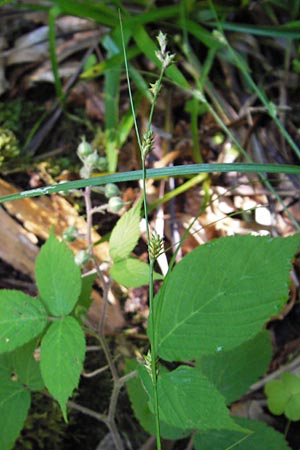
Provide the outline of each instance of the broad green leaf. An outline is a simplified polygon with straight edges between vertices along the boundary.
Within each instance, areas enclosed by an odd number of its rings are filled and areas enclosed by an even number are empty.
[[[81,371],[82,371],[85,352],[85,339],[84,334],[79,324],[74,318],[70,316],[52,323],[42,341],[40,354],[41,360],[41,370],[43,379],[48,390],[59,403],[63,413],[65,420],[67,420],[66,405],[68,399],[78,384]]]
[[[128,211],[123,214],[112,231],[109,242],[109,250],[111,258],[115,262],[127,258],[134,249],[138,241],[140,234],[139,224],[140,222],[140,216],[141,200],[136,205]]]
[[[227,351],[254,337],[261,329],[263,324],[273,315],[277,314],[281,309],[288,296],[288,278],[291,267],[291,261],[299,246],[300,235],[284,238],[256,237],[250,235],[221,238],[199,247],[186,256],[174,269],[163,285],[163,294],[158,297],[160,305],[156,307],[156,339],[159,355],[168,361],[193,359],[202,354],[214,353],[221,349]]]
[[[149,266],[145,263],[138,260],[139,259],[127,258],[129,259],[120,260],[116,261],[110,268],[110,274],[113,279],[118,283],[126,287],[131,288],[137,287],[145,285],[149,283]],[[154,273],[154,280],[164,279],[163,276],[157,273]]]
[[[18,380],[25,385],[32,391],[44,389],[45,385],[41,375],[40,362],[34,358],[34,352],[36,348],[36,340],[34,340],[12,352],[11,355],[12,366]]]
[[[264,424],[264,423],[242,418],[235,418],[235,422],[239,425],[252,431],[253,433],[245,434],[235,431],[224,430],[216,431],[215,430],[202,433],[196,433],[194,440],[194,445],[196,450],[227,450],[231,449],[238,450],[256,450],[260,449],[285,450],[291,450],[282,434]]]
[[[11,290],[0,290],[0,352],[9,352],[23,345],[42,333],[47,323],[47,316],[44,308],[40,301],[29,296],[19,291]]]
[[[225,401],[223,397],[206,377],[194,368],[186,366],[181,366],[176,369],[166,374],[162,374],[158,379],[158,395],[160,407],[160,414],[161,420],[173,426],[180,428],[198,429],[202,431],[212,429],[242,430],[233,420],[230,416],[229,410],[226,408]]]
[[[13,448],[13,445],[24,425],[28,412],[30,404],[30,393],[22,384],[0,378],[0,446],[1,450],[9,450]]]
[[[74,255],[64,242],[59,242],[55,237],[52,230],[50,236],[41,249],[36,261],[36,278],[40,296],[50,313],[55,316],[61,316],[69,314],[73,309],[79,297],[81,289],[81,276],[79,267],[74,263]]]
[[[18,348],[11,352],[7,352],[0,355],[0,378],[2,379],[11,380],[12,374],[16,381],[20,382],[31,390],[40,390],[44,388],[44,384],[41,375],[39,362],[34,359],[34,351],[36,348],[36,340],[33,340],[23,346]]]
[[[5,379],[9,380],[11,377],[12,369],[13,371],[11,360],[11,353],[9,352],[4,353],[0,354],[0,379]]]
[[[272,350],[269,332],[264,330],[253,338],[232,350],[225,352],[221,351],[215,354],[202,356],[197,362],[197,366],[208,378],[225,398],[228,405],[238,399],[247,392],[251,384],[255,383],[266,371],[272,356]]]
[[[149,397],[145,390],[139,377],[138,376],[129,380],[126,385],[130,400],[135,416],[138,420],[143,428],[151,435],[155,435],[155,418],[149,407]],[[180,439],[188,435],[190,431],[186,431],[181,428],[176,428],[163,422],[160,423],[161,432],[161,436],[166,439]],[[127,373],[137,369],[140,365],[136,362],[138,361],[128,360],[126,362],[126,371]]]
[[[265,388],[265,392],[267,396],[268,407],[272,413],[276,415],[280,415],[284,413],[289,420],[296,421],[300,420],[300,377],[288,372],[281,375],[280,379],[277,380],[273,380],[266,384]]]

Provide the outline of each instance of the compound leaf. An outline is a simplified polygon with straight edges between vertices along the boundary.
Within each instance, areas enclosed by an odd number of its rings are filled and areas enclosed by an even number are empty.
[[[59,242],[55,237],[52,230],[50,236],[46,242],[42,247],[36,261],[36,278],[40,296],[45,305],[51,314],[55,316],[61,316],[69,314],[73,309],[79,297],[81,290],[81,276],[79,267],[74,263],[74,255],[64,242]]]
[[[296,421],[300,420],[300,377],[288,372],[281,375],[281,377],[277,380],[273,380],[267,383],[265,387],[265,392],[267,396],[268,406],[271,412],[276,415],[280,415],[284,413],[289,420]]]
[[[47,315],[45,310],[40,301],[29,296],[20,291],[10,290],[0,290],[0,353],[11,351],[23,345],[42,333],[47,323]]]
[[[12,449],[14,443],[24,425],[25,420],[27,416],[30,404],[30,393],[21,383],[1,378],[0,379],[0,446],[1,450],[8,450]]]
[[[41,359],[41,370],[43,379],[48,390],[59,403],[66,421],[67,416],[66,411],[66,404],[68,399],[78,384],[81,371],[82,371],[85,352],[85,339],[83,331],[77,321],[72,317],[70,316],[52,323],[42,341],[40,357]]]
[[[300,244],[300,235],[284,238],[256,237],[248,235],[222,238],[196,248],[181,261],[166,279],[162,291],[163,295],[158,296],[160,304],[156,309],[156,339],[159,355],[168,361],[193,359],[202,354],[216,353],[220,348],[224,351],[232,349],[255,336],[270,317],[280,311],[288,295],[288,280],[292,258]]]

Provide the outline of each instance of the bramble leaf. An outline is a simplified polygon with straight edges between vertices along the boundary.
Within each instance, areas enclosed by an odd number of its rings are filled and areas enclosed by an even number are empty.
[[[238,399],[249,390],[250,385],[257,381],[259,377],[265,373],[272,357],[272,350],[269,332],[264,330],[253,338],[232,350],[226,352],[220,351],[215,354],[202,356],[197,362],[197,368],[202,371],[226,399],[227,405]]]
[[[13,290],[0,290],[0,352],[8,352],[20,347],[42,333],[47,323],[47,314],[41,302],[19,291]]]
[[[269,449],[276,450],[291,450],[282,434],[269,427],[263,423],[243,418],[237,418],[233,418],[237,424],[252,431],[252,433],[244,434],[237,431],[223,430],[218,431],[214,430],[202,433],[196,433],[194,439],[195,450],[210,450],[214,449],[221,450],[226,450],[230,449],[239,450]]]
[[[145,285],[149,282],[149,266],[145,263],[137,259],[131,258],[126,259],[117,261],[110,267],[110,274],[113,279],[118,283],[128,288],[133,288]],[[154,280],[163,279],[163,276],[155,272],[153,275]]]
[[[25,385],[32,391],[40,390],[45,387],[41,374],[40,365],[39,361],[35,360],[34,356],[34,352],[36,348],[36,340],[33,340],[11,353],[11,357],[12,367],[15,373],[18,380]]]
[[[65,420],[67,420],[66,405],[68,399],[78,384],[81,371],[82,371],[85,352],[85,338],[82,329],[76,320],[69,316],[65,318],[52,323],[42,341],[40,354],[41,362],[41,370],[43,379],[48,390],[59,403],[63,413]]]
[[[159,355],[164,359],[169,361],[193,359],[202,354],[216,353],[220,349],[226,351],[235,348],[256,335],[267,320],[281,310],[288,295],[288,280],[292,258],[299,247],[300,235],[283,238],[257,237],[247,235],[222,238],[196,248],[180,262],[166,279],[161,294],[158,298],[160,305],[156,307],[156,339]]]
[[[237,430],[243,432],[248,432],[236,424],[230,416],[230,412],[226,406],[224,397],[220,394],[210,381],[199,371],[194,368],[183,365],[172,371],[159,373],[158,380],[158,392],[160,419],[164,422],[174,427],[191,430],[194,429],[204,430],[215,429],[222,429]],[[150,410],[154,411],[153,404],[153,391],[151,378],[144,366],[139,366],[138,371],[144,387],[148,394],[150,401]]]
[[[74,263],[74,255],[64,242],[59,242],[55,237],[52,230],[50,236],[42,247],[36,261],[36,268],[35,270],[37,283],[41,299],[51,314],[55,316],[61,316],[69,314],[73,309],[79,297],[81,290],[81,276],[79,267]]]
[[[140,235],[139,222],[140,224],[140,219],[141,199],[135,206],[128,211],[123,214],[112,231],[109,242],[109,250],[111,258],[115,262],[127,258],[134,249],[138,241]]]
[[[30,404],[30,393],[21,383],[0,378],[0,446],[1,450],[11,450],[15,441],[24,425],[28,412]]]
[[[150,434],[155,435],[155,417],[149,406],[149,398],[145,390],[139,377],[131,378],[126,384],[127,389],[132,407],[136,417],[145,431],[146,431]],[[183,429],[174,427],[161,421],[160,426],[161,436],[166,439],[181,439],[189,434],[190,432]],[[140,365],[136,362],[138,361],[128,360],[126,362],[126,373],[137,369]]]

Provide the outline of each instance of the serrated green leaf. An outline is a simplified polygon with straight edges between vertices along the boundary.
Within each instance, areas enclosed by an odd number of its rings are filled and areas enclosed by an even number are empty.
[[[145,285],[149,283],[149,265],[136,259],[128,258],[128,259],[116,261],[110,268],[110,274],[113,279],[118,283],[128,288],[133,288]],[[155,281],[156,280],[163,279],[163,276],[155,272],[153,277]]]
[[[0,290],[0,353],[11,351],[23,345],[42,333],[47,323],[47,315],[45,310],[40,301],[29,296],[19,291],[11,290]]]
[[[252,433],[244,434],[239,432],[226,430],[216,431],[210,431],[203,433],[196,433],[194,439],[194,445],[196,450],[226,450],[230,449],[239,450],[256,450],[260,449],[285,450],[291,450],[282,434],[269,427],[263,423],[242,418],[234,418],[235,422],[239,425],[252,431]]]
[[[230,351],[225,352],[221,351],[213,355],[203,355],[197,362],[197,366],[208,378],[225,398],[228,405],[238,399],[247,392],[251,384],[257,381],[266,371],[272,357],[272,349],[269,332],[264,330],[252,339],[244,343],[240,346]]]
[[[223,397],[206,377],[194,368],[185,366],[181,366],[173,371],[158,377],[158,394],[161,420],[173,426],[180,428],[205,430],[212,429],[217,429],[242,430],[233,420],[230,416],[229,410],[226,408],[225,401]]]
[[[109,242],[109,250],[111,258],[115,262],[127,258],[134,249],[138,241],[140,234],[139,224],[140,222],[140,216],[141,200],[135,206],[128,211],[123,214],[112,231]]]
[[[25,420],[27,416],[30,404],[30,392],[20,383],[7,380],[0,378],[0,446],[1,450],[11,450],[15,441],[24,425]]]
[[[18,380],[25,385],[31,390],[34,391],[43,389],[45,386],[41,374],[40,365],[39,361],[35,360],[34,356],[34,352],[36,348],[36,341],[34,340],[12,352],[11,355],[12,366]]]
[[[288,279],[292,258],[299,246],[300,235],[284,238],[255,237],[250,235],[221,238],[199,247],[186,256],[166,279],[159,301],[160,305],[156,307],[156,339],[159,355],[168,361],[193,359],[202,354],[216,353],[218,349],[229,350],[254,337],[261,329],[264,323],[281,309],[288,296]]]
[[[80,374],[82,370],[85,352],[85,338],[82,329],[78,323],[74,318],[70,316],[52,323],[42,341],[40,354],[41,362],[41,370],[43,379],[48,390],[59,403],[66,421],[67,416],[66,409],[66,404],[73,391],[78,385]]]
[[[45,387],[41,375],[39,362],[34,359],[34,352],[36,348],[36,340],[33,340],[23,346],[18,348],[11,352],[2,354],[0,356],[0,375],[1,379],[11,380],[13,374],[14,379],[27,387],[31,390],[40,390]]]
[[[61,316],[69,314],[73,309],[79,297],[81,289],[81,276],[79,267],[74,263],[74,255],[64,242],[59,242],[51,231],[50,237],[42,247],[36,261],[36,268],[35,270],[37,283],[41,299],[51,314],[55,316]]]
[[[268,407],[272,413],[276,415],[280,415],[284,413],[289,420],[296,421],[300,420],[300,377],[288,372],[281,375],[281,377],[277,380],[273,380],[266,384],[265,388],[265,392],[267,396]]]
[[[127,389],[132,407],[136,417],[145,431],[152,435],[155,435],[155,418],[149,407],[149,398],[143,386],[139,377],[137,377],[129,380],[126,384]],[[161,437],[167,439],[181,439],[191,433],[180,428],[176,428],[161,421],[160,425]],[[140,365],[135,360],[126,360],[126,371],[127,373],[137,369]]]

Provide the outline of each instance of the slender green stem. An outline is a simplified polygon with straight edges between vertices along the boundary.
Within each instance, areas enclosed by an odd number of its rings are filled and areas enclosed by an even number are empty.
[[[160,430],[159,409],[159,405],[157,387],[157,356],[156,352],[155,331],[154,308],[153,276],[154,268],[153,269],[154,262],[152,258],[150,258],[149,265],[149,304],[151,324],[150,349],[151,353],[151,375],[153,387],[153,395],[155,418],[156,440],[157,450],[161,450]],[[146,175],[145,158],[142,158],[142,167],[143,177],[142,181],[143,185],[143,197],[144,211],[146,226],[146,232],[148,248],[148,253],[149,255],[150,235],[150,231],[149,227],[148,214],[146,194]]]
[[[152,336],[151,337],[151,372],[153,387],[153,398],[154,404],[155,418],[156,440],[157,450],[161,450],[160,427],[159,408],[159,404],[157,382],[158,371],[157,362],[156,345],[155,334],[156,336],[155,330],[154,307],[153,301],[154,301],[153,285],[154,261],[150,259],[149,276],[149,295],[150,311]]]
[[[160,428],[159,411],[159,405],[157,387],[157,362],[156,347],[154,339],[155,337],[154,310],[153,299],[154,299],[153,286],[153,274],[154,270],[153,266],[154,262],[152,258],[150,258],[149,271],[149,303],[151,322],[152,335],[150,338],[151,364],[151,374],[153,389],[154,411],[155,418],[156,438],[157,450],[161,450]],[[146,193],[146,184],[147,174],[145,162],[146,156],[142,148],[143,145],[141,140],[134,107],[133,98],[130,86],[129,72],[124,37],[123,28],[120,11],[119,12],[119,17],[123,50],[124,54],[125,67],[130,101],[136,134],[141,154],[142,164],[142,174],[143,196],[144,213],[146,225],[146,231],[148,250],[148,255],[150,248],[150,241],[151,239],[149,226]],[[147,131],[150,131],[156,101],[163,76],[164,70],[162,68],[154,95],[151,107],[148,124]]]

